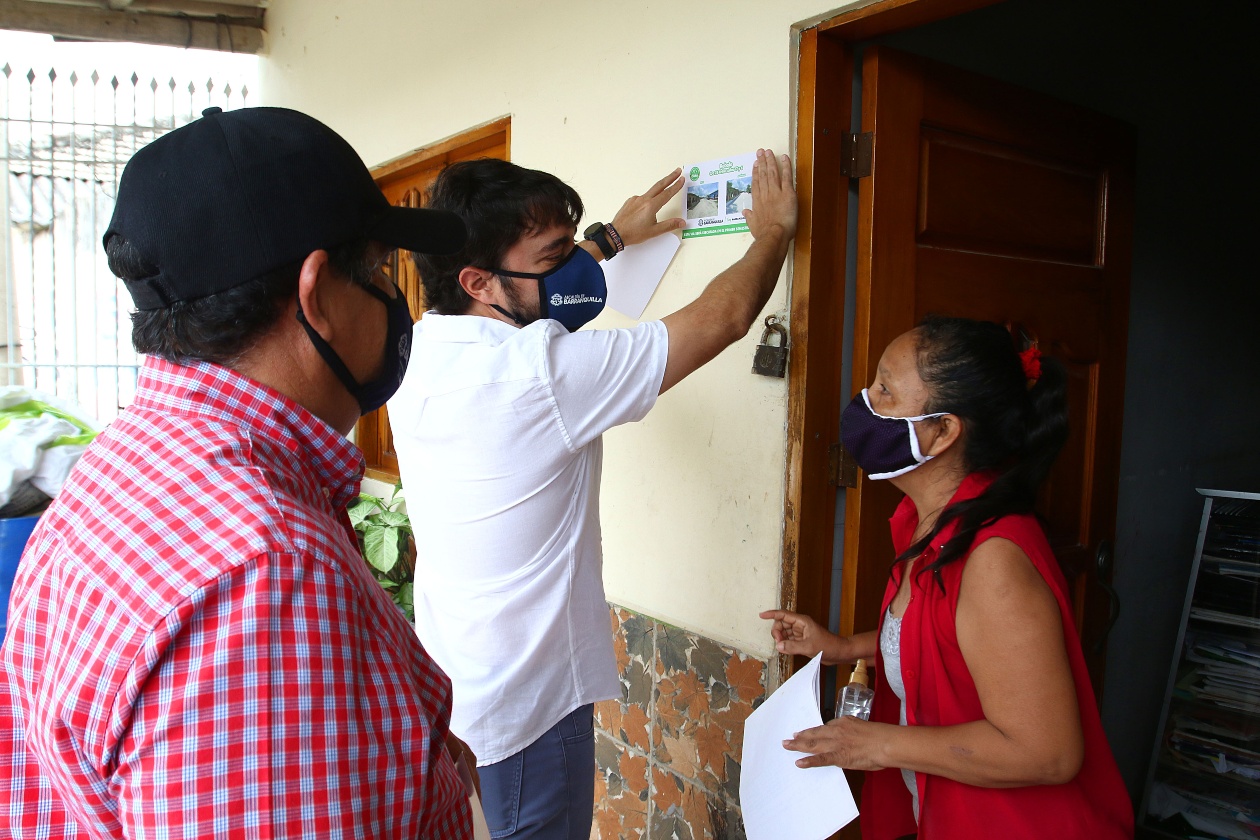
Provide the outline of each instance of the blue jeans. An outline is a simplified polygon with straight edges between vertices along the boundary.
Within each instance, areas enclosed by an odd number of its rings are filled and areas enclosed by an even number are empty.
[[[536,838],[543,840],[589,840],[592,825],[595,763],[594,756],[593,705],[587,704],[571,712],[524,750],[499,762],[478,768],[484,811],[493,840]]]

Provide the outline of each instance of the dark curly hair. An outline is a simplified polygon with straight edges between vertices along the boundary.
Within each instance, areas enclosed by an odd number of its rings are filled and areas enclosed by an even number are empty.
[[[941,585],[940,568],[967,555],[979,530],[1009,514],[1033,512],[1038,489],[1068,437],[1067,375],[1062,363],[1046,354],[1041,357],[1041,374],[1030,389],[1011,332],[997,323],[930,315],[915,330],[917,370],[930,395],[922,413],[948,412],[959,417],[965,430],[963,460],[966,472],[996,471],[997,477],[979,497],[951,505],[940,516],[929,533],[896,558],[898,562],[918,556],[947,525],[956,521],[959,528],[933,561],[918,572],[930,571]]]
[[[302,261],[296,261],[216,294],[194,300],[180,301],[161,309],[132,312],[132,343],[137,352],[179,363],[195,359],[230,366],[249,350],[277,322],[290,298],[296,294]],[[329,249],[330,263],[336,272],[361,285],[371,285],[374,265],[368,258],[369,241],[357,240]],[[139,280],[157,273],[158,269],[146,263],[134,246],[120,235],[113,235],[105,245],[110,271],[123,280]]]
[[[584,213],[583,202],[575,190],[553,175],[496,159],[481,159],[454,163],[441,172],[429,190],[426,207],[456,212],[464,221],[468,231],[468,239],[463,249],[454,255],[411,254],[423,283],[426,305],[440,314],[455,315],[466,313],[472,301],[457,281],[459,273],[464,267],[498,268],[508,250],[524,235],[557,224],[576,226]]]

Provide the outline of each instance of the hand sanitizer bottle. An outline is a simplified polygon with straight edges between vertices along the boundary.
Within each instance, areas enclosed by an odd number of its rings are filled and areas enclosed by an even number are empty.
[[[865,720],[869,719],[874,691],[868,686],[868,677],[865,660],[857,659],[849,684],[842,691],[838,716],[853,716]]]

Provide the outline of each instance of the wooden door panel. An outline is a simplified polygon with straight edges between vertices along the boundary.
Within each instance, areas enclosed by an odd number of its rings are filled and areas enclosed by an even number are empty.
[[[1069,584],[1096,691],[1100,689],[1103,661],[1090,643],[1104,628],[1107,602],[1091,562],[1100,543],[1113,539],[1127,313],[1133,146],[1131,131],[1107,117],[1013,86],[888,49],[873,47],[864,54],[862,130],[874,132],[873,173],[860,182],[853,391],[868,384],[883,347],[930,312],[1014,323],[1037,340],[1042,351],[1061,360],[1068,369],[1071,436],[1040,496],[1039,508],[1057,556],[1070,573]],[[900,496],[893,487],[864,478],[847,493],[842,633],[874,628],[892,554],[886,520]]]
[[[1116,151],[1113,145],[1117,132],[1130,135],[1132,130],[1110,118],[1073,104],[1014,85],[944,64],[901,53],[900,57],[916,62],[917,68],[906,68],[920,84],[921,122],[924,126],[957,131],[1031,154],[1086,168],[1097,167],[1110,156],[1098,153],[1104,148]],[[885,56],[897,52],[882,47]],[[931,64],[928,74],[921,72]]]
[[[924,128],[920,153],[921,178],[917,244],[970,252],[1091,265],[1097,264],[1102,225],[1100,192],[1105,189],[1096,170],[1067,166],[1055,159],[1029,155],[1009,147],[960,133]]]
[[[886,195],[917,195],[918,168],[883,166],[883,160],[916,160],[919,146],[918,115],[922,108],[922,90],[897,66],[881,64],[863,59],[861,130],[875,132],[877,170],[859,181],[857,267],[852,358],[852,396],[870,383],[884,347],[916,321],[915,302],[918,250],[913,245],[917,229],[916,203],[888,202]],[[856,489],[846,490],[840,634],[868,631],[878,626],[880,604],[894,554],[887,521],[899,500],[901,493],[885,482],[870,482],[863,474]],[[896,89],[898,94],[883,100],[873,94],[884,89]]]
[[[1088,543],[1090,531],[1090,512],[1087,502],[1092,496],[1090,489],[1094,479],[1091,454],[1096,442],[1092,420],[1099,410],[1096,387],[1099,365],[1092,361],[1078,362],[1065,358],[1061,350],[1057,354],[1068,371],[1068,404],[1070,435],[1063,449],[1042,489],[1038,509],[1047,524],[1047,535],[1056,550]]]
[[[972,312],[972,317],[1001,322],[1009,321],[1027,325],[1057,323],[1056,339],[1073,350],[1077,358],[1097,353],[1104,340],[1100,311],[1089,305],[1098,296],[1098,272],[1091,269],[1075,268],[1054,264],[1022,261],[921,247],[916,262],[920,279],[913,317],[917,321],[929,313]]]

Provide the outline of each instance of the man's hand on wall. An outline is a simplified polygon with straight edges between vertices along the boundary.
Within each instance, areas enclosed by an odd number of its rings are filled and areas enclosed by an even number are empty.
[[[755,239],[759,239],[777,227],[781,228],[787,239],[791,239],[796,231],[798,208],[797,198],[793,183],[792,160],[786,155],[775,156],[771,149],[759,149],[753,171],[752,194],[752,207],[742,212]]]
[[[626,200],[611,222],[626,246],[637,244],[664,233],[685,228],[685,220],[680,217],[657,221],[657,214],[666,203],[678,193],[684,183],[680,167],[658,181],[643,195],[633,196]]]

